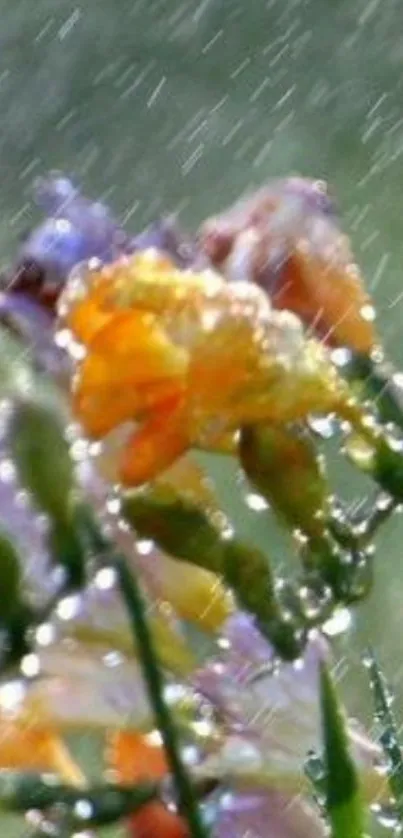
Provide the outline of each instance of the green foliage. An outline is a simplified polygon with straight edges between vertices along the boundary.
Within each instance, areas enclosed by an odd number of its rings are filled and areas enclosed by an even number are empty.
[[[321,669],[321,694],[322,732],[324,747],[325,787],[325,798],[326,810],[331,826],[332,838],[364,838],[364,827],[365,821],[363,805],[361,799],[357,774],[349,750],[343,717],[331,677],[324,663]]]
[[[392,699],[383,674],[372,650],[365,658],[365,664],[368,668],[373,699],[375,720],[380,729],[379,740],[384,752],[386,760],[387,777],[399,824],[403,826],[403,755],[399,741],[398,728],[391,707]]]

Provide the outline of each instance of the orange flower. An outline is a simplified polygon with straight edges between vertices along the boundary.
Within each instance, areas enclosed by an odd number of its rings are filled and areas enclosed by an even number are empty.
[[[74,411],[89,436],[102,439],[119,426],[134,422],[136,426],[125,446],[120,469],[121,481],[127,485],[138,485],[154,478],[172,464],[190,447],[223,448],[240,425],[259,422],[284,423],[305,417],[307,413],[339,410],[348,394],[323,348],[316,340],[306,340],[300,321],[291,313],[274,311],[264,292],[251,283],[226,283],[218,274],[208,271],[198,274],[180,270],[153,250],[123,260],[107,268],[85,272],[74,276],[61,300],[60,312],[63,322],[86,351],[77,373],[73,398]]]
[[[138,734],[118,733],[111,736],[108,743],[107,756],[108,766],[113,769],[119,782],[130,783],[141,781],[163,779],[169,771],[164,751],[160,744],[155,744],[145,737]],[[188,831],[184,822],[180,816],[170,811],[160,801],[153,801],[140,809],[128,822],[129,834],[139,838],[186,838]]]
[[[330,343],[346,345],[360,352],[370,352],[377,340],[373,322],[374,311],[357,266],[354,261],[348,240],[341,232],[333,205],[326,192],[326,185],[320,181],[292,177],[271,181],[264,188],[202,224],[199,236],[200,246],[214,265],[229,279],[250,279],[266,290],[276,308],[294,311],[307,325]]]
[[[61,738],[55,730],[42,724],[34,725],[30,719],[18,718],[8,718],[2,715],[1,722],[0,757],[0,769],[31,771],[52,772],[57,774],[67,782],[78,786],[84,784],[85,779],[80,769],[73,760]]]

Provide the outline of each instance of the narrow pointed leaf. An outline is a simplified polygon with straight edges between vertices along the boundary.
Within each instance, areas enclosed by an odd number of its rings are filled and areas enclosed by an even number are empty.
[[[344,722],[333,683],[325,664],[321,664],[321,702],[324,748],[324,762],[326,778],[325,786],[326,794],[326,810],[330,822],[332,838],[364,838],[364,813],[361,800],[357,774],[349,750]]]
[[[380,743],[383,748],[388,765],[387,776],[390,789],[395,802],[395,807],[399,820],[400,825],[403,825],[403,754],[399,742],[397,725],[391,709],[391,697],[383,675],[374,654],[370,653],[366,658],[366,662],[369,672],[376,722],[380,725],[381,731],[379,738]]]

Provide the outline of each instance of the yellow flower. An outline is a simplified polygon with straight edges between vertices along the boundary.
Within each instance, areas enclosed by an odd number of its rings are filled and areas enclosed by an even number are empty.
[[[155,251],[147,251],[102,269],[82,269],[71,279],[60,305],[61,322],[85,348],[84,356],[78,367],[73,398],[74,411],[88,437],[103,438],[119,426],[136,423],[125,445],[120,467],[120,478],[125,485],[139,485],[155,478],[192,446],[223,450],[241,425],[263,422],[281,424],[303,418],[310,412],[342,411],[348,394],[323,347],[316,340],[306,340],[300,320],[291,313],[274,311],[265,293],[250,282],[227,283],[217,274],[209,270],[198,274],[179,270]]]

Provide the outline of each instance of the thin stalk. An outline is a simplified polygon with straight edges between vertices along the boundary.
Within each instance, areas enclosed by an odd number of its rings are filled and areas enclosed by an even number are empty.
[[[177,743],[175,728],[168,708],[163,696],[164,685],[163,680],[157,661],[150,632],[145,614],[144,602],[135,576],[129,569],[123,556],[115,556],[113,564],[117,573],[120,589],[126,606],[141,664],[156,722],[161,734],[164,746],[176,787],[180,809],[188,823],[191,838],[207,838],[208,834],[203,824],[193,786],[182,761]]]
[[[164,681],[159,667],[150,629],[147,621],[144,601],[135,574],[131,572],[124,556],[115,552],[112,545],[104,537],[89,507],[81,506],[77,511],[77,522],[87,546],[94,553],[100,555],[115,569],[119,586],[127,611],[133,635],[133,640],[148,690],[150,701],[163,743],[176,789],[179,807],[188,824],[190,838],[208,838],[208,832],[203,823],[200,812],[194,787],[180,756],[175,727],[169,710],[164,698]]]

